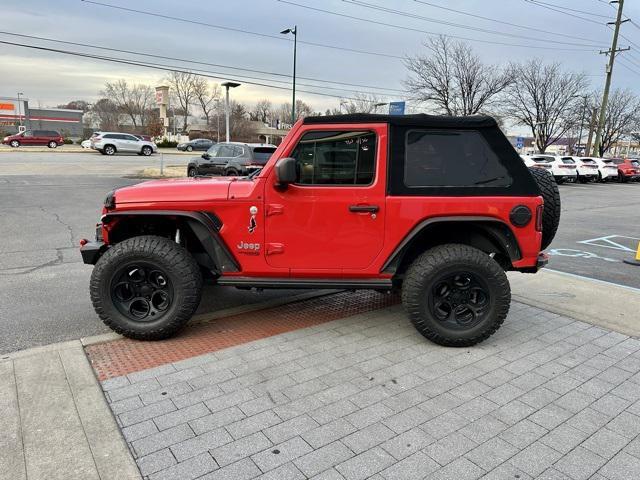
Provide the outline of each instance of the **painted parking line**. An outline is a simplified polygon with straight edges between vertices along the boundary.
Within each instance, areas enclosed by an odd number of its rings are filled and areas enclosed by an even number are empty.
[[[612,249],[627,252],[636,252],[636,248],[626,246],[625,244],[636,245],[640,242],[640,238],[621,235],[609,235],[607,236],[599,237],[591,239],[576,242],[576,243]]]
[[[640,293],[640,288],[632,287],[627,285],[598,279],[584,276],[562,271],[549,268],[543,269],[546,271],[552,272],[579,279],[599,284],[615,286],[630,290],[635,292]]]

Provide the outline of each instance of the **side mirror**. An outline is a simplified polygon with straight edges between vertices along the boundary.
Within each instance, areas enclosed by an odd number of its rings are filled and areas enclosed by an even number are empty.
[[[296,158],[287,157],[278,160],[275,166],[275,173],[277,182],[276,185],[277,188],[286,188],[288,184],[293,183],[297,180],[296,163]]]
[[[201,155],[202,158],[207,160],[211,158],[209,154],[206,152]]]

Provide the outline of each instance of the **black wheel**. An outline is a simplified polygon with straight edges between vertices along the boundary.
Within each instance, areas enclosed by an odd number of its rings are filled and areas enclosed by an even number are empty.
[[[197,308],[201,299],[202,278],[200,268],[188,251],[170,239],[154,236],[140,236],[128,239],[110,248],[98,261],[91,275],[90,288],[91,299],[95,310],[103,322],[113,330],[127,337],[142,340],[158,340],[172,336],[186,324]]]
[[[141,151],[142,155],[146,156],[150,156],[153,152],[152,148],[149,146],[143,146]]]
[[[426,251],[413,262],[407,271],[402,288],[402,303],[416,329],[424,336],[435,343],[446,346],[463,347],[474,345],[483,341],[496,332],[504,321],[509,311],[511,296],[509,283],[504,271],[489,255],[473,247],[457,244],[445,244]]]
[[[51,141],[48,143],[48,147],[52,149],[55,148],[57,148],[58,145],[57,142],[53,141]]]
[[[14,148],[18,148],[20,146],[20,142],[17,140],[13,140],[10,142],[10,146]]]
[[[545,249],[550,245],[556,234],[559,225],[561,214],[561,202],[559,190],[556,182],[553,176],[544,171],[535,168],[530,170],[539,188],[544,201],[544,205],[542,221],[542,238],[541,249]]]
[[[189,168],[187,173],[189,177],[196,177],[197,175],[197,170],[194,168]]]
[[[193,151],[193,147],[189,145],[186,147],[186,151],[190,152]]]
[[[628,180],[624,175],[623,173],[619,171],[618,174],[618,182],[621,183],[626,183]]]
[[[116,149],[114,146],[110,145],[106,145],[103,149],[104,154],[108,155],[110,156],[115,154],[116,153]]]
[[[229,169],[225,170],[224,176],[238,176],[239,174],[236,169],[231,168],[233,169]]]

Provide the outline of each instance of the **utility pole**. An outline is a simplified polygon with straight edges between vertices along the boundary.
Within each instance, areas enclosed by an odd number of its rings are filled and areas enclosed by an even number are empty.
[[[623,51],[630,50],[630,46],[625,49],[618,49],[617,46],[620,25],[629,19],[622,20],[622,16],[624,0],[613,0],[609,3],[618,3],[617,17],[615,22],[608,22],[608,24],[615,24],[611,49],[607,51],[600,51],[600,54],[609,54],[609,60],[606,71],[606,77],[604,90],[601,105],[599,119],[596,129],[596,134],[593,149],[593,156],[600,156],[599,149],[601,140],[602,130],[604,126],[605,119],[612,74],[616,53]]]
[[[588,154],[591,150],[592,141],[593,137],[593,133],[598,112],[596,107],[593,107],[589,124],[589,130],[587,143],[585,151],[585,155],[589,155]]]

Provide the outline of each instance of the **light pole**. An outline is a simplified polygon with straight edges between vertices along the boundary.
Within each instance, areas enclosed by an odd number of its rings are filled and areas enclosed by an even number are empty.
[[[17,103],[18,109],[18,113],[19,127],[22,127],[22,116],[21,101],[20,96],[25,94],[21,92],[18,92],[17,95],[18,100]]]
[[[388,102],[379,102],[374,104],[374,113],[378,113],[377,112],[378,107],[388,105]]]
[[[217,143],[221,142],[220,141],[220,111],[219,113],[220,105],[220,100],[216,98],[216,108],[217,128]]]
[[[225,113],[226,129],[226,142],[228,143],[230,140],[230,114],[229,91],[230,88],[235,88],[241,85],[240,83],[232,82],[226,82],[221,85],[226,89]]]
[[[293,63],[293,68],[292,101],[292,118],[291,123],[294,124],[296,120],[296,98],[295,100],[296,89],[295,85],[296,79],[296,61],[297,39],[297,24],[292,28],[288,28],[280,32],[282,34],[287,34],[291,33],[294,37]]]

